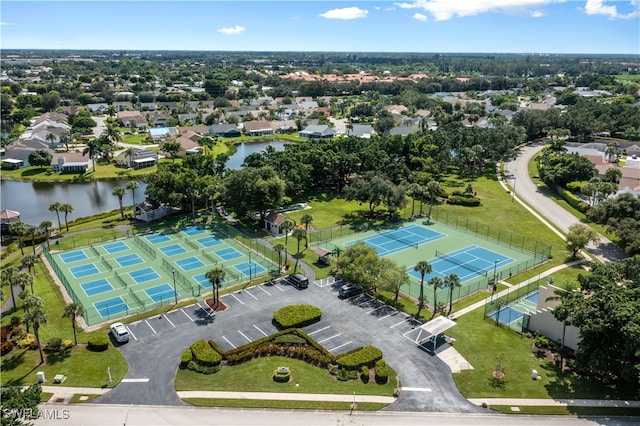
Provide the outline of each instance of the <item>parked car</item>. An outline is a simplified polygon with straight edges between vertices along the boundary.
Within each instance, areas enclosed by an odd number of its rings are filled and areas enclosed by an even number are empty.
[[[339,289],[339,297],[342,298],[347,298],[353,296],[354,296],[363,292],[363,287],[361,286],[362,285],[349,283],[344,285]]]
[[[110,332],[113,336],[116,341],[120,343],[125,343],[129,341],[130,336],[128,331],[126,327],[122,323],[118,322],[111,325],[110,328]]]
[[[300,289],[303,289],[308,287],[309,282],[308,278],[301,274],[297,273],[293,274],[292,274],[288,277],[290,282],[295,286]]]

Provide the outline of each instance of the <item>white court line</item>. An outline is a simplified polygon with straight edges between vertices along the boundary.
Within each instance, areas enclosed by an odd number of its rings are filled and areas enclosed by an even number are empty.
[[[261,330],[257,325],[253,324],[254,327],[265,336],[268,336],[268,334]]]
[[[317,343],[321,344],[327,341],[340,336],[341,334],[342,333],[337,333],[339,334],[336,334],[332,336],[317,342]]]
[[[388,305],[382,305],[374,309],[367,312],[365,313],[369,314],[372,314],[374,312],[387,306]]]
[[[325,327],[312,332],[306,334],[310,336],[317,333],[330,328],[332,326],[327,326]]]
[[[268,295],[271,296],[271,294],[263,288],[263,285],[258,286],[256,287],[258,288]]]
[[[244,292],[253,298],[253,299],[258,300],[257,298],[248,291],[248,289],[243,290],[246,291]]]
[[[144,321],[154,333],[154,334],[158,334],[157,333],[154,329],[147,321],[148,320],[144,320]]]
[[[245,303],[236,296],[235,295],[234,293],[230,293],[230,295],[233,297],[239,302],[244,305]]]
[[[163,317],[174,327],[172,328],[176,328],[176,327],[173,322],[169,319],[167,315],[165,314]]]
[[[228,343],[235,349],[237,348],[234,344],[229,341],[225,336],[222,336],[223,339]]]
[[[252,340],[239,330],[237,330],[239,334],[241,334],[246,340],[247,338],[247,341],[251,342]]]
[[[394,309],[391,313],[378,319],[378,321],[383,320],[391,316],[397,315],[398,313],[398,311]]]
[[[192,322],[194,321],[181,307],[180,311],[182,311],[185,316]]]
[[[128,331],[129,333],[134,339],[135,340],[137,341],[138,340],[136,336],[134,335],[129,327],[125,327]]]
[[[352,341],[348,341],[350,342],[347,342],[343,344],[328,350],[331,352],[333,352],[333,351],[345,346],[351,343],[352,343]]]
[[[399,322],[389,328],[394,328],[406,322],[411,318],[409,317],[408,317],[403,320],[404,321]]]
[[[145,383],[149,382],[149,378],[140,378],[136,379],[132,378],[133,379],[125,379],[121,380],[121,383]]]

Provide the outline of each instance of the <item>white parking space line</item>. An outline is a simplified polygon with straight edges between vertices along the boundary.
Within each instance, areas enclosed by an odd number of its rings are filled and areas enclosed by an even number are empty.
[[[350,344],[351,343],[353,342],[351,341],[349,341],[343,344],[328,350],[330,351],[331,352],[332,352],[345,346]]]
[[[147,321],[148,320],[144,320],[144,321],[149,327],[153,332],[154,334],[158,334],[157,333],[154,329]]]
[[[365,313],[370,314],[371,314],[376,311],[383,308],[387,307],[387,305],[384,305],[384,304],[380,306]]]
[[[378,319],[378,321],[385,319],[391,316],[397,315],[398,311],[394,309],[391,313]]]
[[[138,340],[136,336],[132,332],[130,328],[125,326],[125,329],[126,327],[129,333],[134,339],[135,340],[137,341]]]
[[[411,318],[408,317],[403,320],[404,321],[399,322],[389,328],[394,328],[400,325],[401,325],[406,322]]]
[[[276,287],[279,291],[284,292],[285,292],[285,290],[281,288],[281,286],[277,284],[275,284],[275,289]]]
[[[432,389],[430,388],[426,388],[408,387],[401,387],[401,390],[404,391],[423,392],[432,392]]]
[[[237,330],[239,334],[241,334],[247,341],[251,342],[252,340],[239,330]]]
[[[237,297],[236,297],[234,293],[231,293],[230,295],[239,302],[244,305],[245,303]]]
[[[248,289],[245,289],[246,294],[247,294],[253,298],[253,299],[258,300],[255,296],[248,291]]]
[[[225,336],[222,336],[223,339],[235,349],[236,348],[237,348],[234,344],[229,341]]]
[[[253,324],[254,328],[255,328],[261,333],[265,336],[268,336],[268,334],[261,330],[257,325]]]
[[[261,286],[257,286],[257,288],[258,288],[268,295],[271,296],[271,293],[270,293],[264,289],[262,285]]]
[[[309,333],[306,333],[310,336],[317,333],[325,330],[331,328],[331,326],[327,326],[325,327]]]
[[[337,334],[332,336],[317,342],[317,343],[321,344],[325,342],[340,336],[342,334],[340,333]]]
[[[172,328],[176,328],[176,327],[173,322],[169,319],[167,315],[162,316],[174,327]]]
[[[195,321],[182,309],[179,310],[182,311],[185,316],[192,322]]]
[[[147,383],[149,382],[149,378],[142,378],[134,379],[136,378],[133,378],[129,379],[125,379],[121,380],[121,383]]]
[[[210,317],[210,315],[211,317],[214,313],[209,310],[208,310],[203,307],[198,303],[197,302],[197,306]]]

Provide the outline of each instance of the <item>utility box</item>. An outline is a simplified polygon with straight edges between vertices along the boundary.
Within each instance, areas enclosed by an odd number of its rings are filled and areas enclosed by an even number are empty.
[[[37,382],[40,383],[44,383],[45,381],[45,373],[43,372],[37,372]]]
[[[538,378],[538,374],[537,370],[533,369],[531,372],[532,381],[533,380],[537,380]]]

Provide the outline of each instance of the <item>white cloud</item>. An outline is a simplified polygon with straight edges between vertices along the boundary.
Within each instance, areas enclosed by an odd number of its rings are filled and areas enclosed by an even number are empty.
[[[636,10],[627,14],[622,14],[617,11],[617,6],[613,5],[605,5],[605,0],[587,0],[585,6],[584,10],[587,15],[602,15],[607,16],[612,19],[627,19],[640,16],[640,10]],[[631,0],[631,6],[637,9],[640,5],[640,1],[636,0]]]
[[[538,10],[535,10],[531,12],[531,16],[535,18],[538,18],[546,16],[546,13],[542,11]]]
[[[415,13],[413,16],[413,18],[419,21],[424,22],[428,20],[428,18],[426,15],[419,13]]]
[[[400,3],[396,3],[396,6],[405,9],[421,9],[430,13],[437,21],[448,20],[456,16],[462,17],[475,15],[488,12],[496,12],[511,13],[520,11],[531,8],[543,6],[552,3],[562,2],[565,0],[454,0],[413,0],[412,2]],[[529,16],[539,17],[541,12],[537,10],[528,13]]]
[[[367,16],[368,12],[366,9],[362,9],[355,7],[351,7],[347,8],[336,9],[330,10],[320,15],[322,17],[329,19],[333,19],[350,20],[364,18]]]
[[[13,24],[6,22],[0,22],[0,26],[9,26]]]
[[[245,30],[245,28],[237,25],[233,27],[222,28],[218,29],[218,32],[223,34],[226,35],[234,35],[243,33]]]

